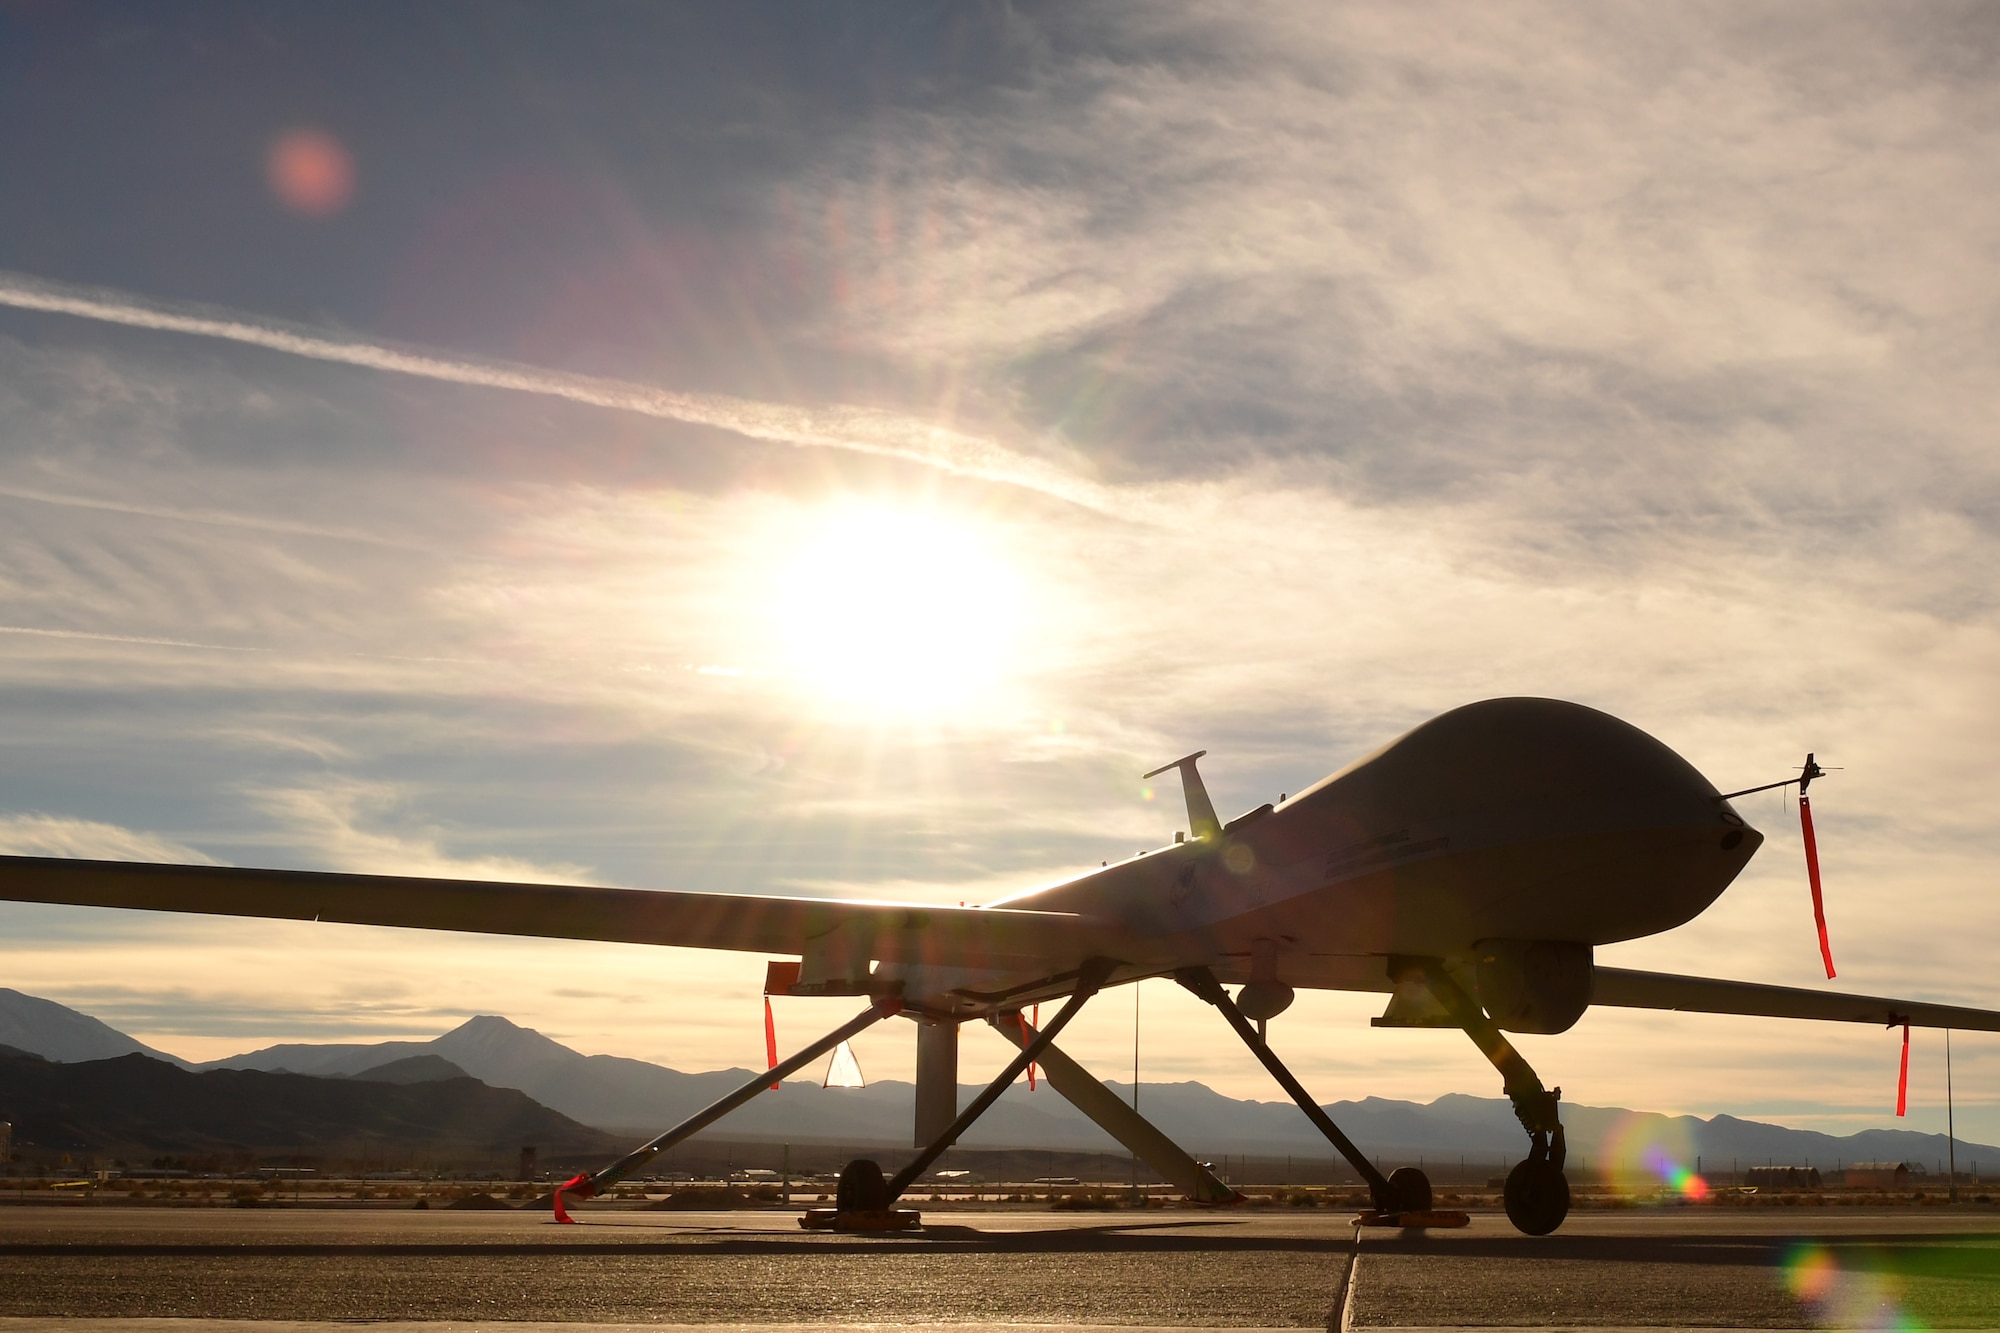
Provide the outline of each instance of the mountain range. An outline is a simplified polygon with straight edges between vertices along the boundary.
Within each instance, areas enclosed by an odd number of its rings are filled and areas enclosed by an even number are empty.
[[[514,1090],[493,1088],[465,1075],[406,1083],[367,1077],[337,1080],[250,1070],[192,1072],[140,1053],[72,1063],[56,1062],[20,1050],[0,1048],[0,1111],[12,1124],[17,1146],[46,1153],[113,1153],[140,1164],[161,1155],[184,1157],[281,1154],[320,1159],[508,1159],[525,1143],[537,1144],[550,1160],[615,1156],[624,1142],[582,1125]]]
[[[753,1074],[743,1069],[687,1073],[637,1059],[581,1053],[499,1016],[479,1016],[430,1041],[277,1045],[196,1066],[144,1046],[97,1020],[47,1001],[0,988],[0,1043],[62,1062],[141,1054],[197,1070],[255,1071],[409,1084],[469,1076],[495,1088],[512,1089],[576,1122],[623,1137],[647,1138],[709,1103]],[[1605,1144],[1669,1145],[1719,1171],[1725,1162],[1833,1165],[1841,1162],[1903,1160],[1932,1164],[1948,1156],[1945,1136],[1879,1128],[1841,1137],[1722,1115],[1707,1119],[1568,1104],[1562,1109],[1573,1157],[1587,1167]],[[1523,1146],[1521,1131],[1506,1100],[1451,1094],[1426,1104],[1377,1098],[1327,1104],[1327,1111],[1365,1150],[1391,1160],[1468,1158],[1468,1165],[1518,1158]],[[735,1111],[718,1131],[737,1139],[864,1145],[907,1145],[914,1104],[914,1085],[890,1079],[858,1089],[825,1088],[793,1079]],[[1139,1109],[1159,1127],[1201,1157],[1242,1153],[1323,1161],[1333,1154],[1301,1112],[1290,1103],[1231,1099],[1197,1082],[1142,1084]],[[1049,1088],[1031,1092],[1023,1082],[1009,1089],[961,1141],[966,1148],[1029,1148],[1094,1152],[1121,1150]],[[1958,1160],[2000,1166],[2000,1147],[1959,1142]],[[961,1105],[977,1093],[976,1085],[960,1085]],[[1129,1101],[1131,1084],[1106,1083]]]
[[[190,1063],[150,1047],[96,1019],[55,1002],[7,988],[0,988],[0,1045],[31,1052],[53,1061],[76,1062],[106,1059],[136,1053],[189,1069]]]

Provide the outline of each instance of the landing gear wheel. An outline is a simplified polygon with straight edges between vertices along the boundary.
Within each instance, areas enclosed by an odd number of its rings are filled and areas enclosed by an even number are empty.
[[[836,1209],[841,1212],[876,1212],[888,1209],[892,1203],[887,1183],[878,1163],[871,1159],[854,1159],[845,1166],[840,1174],[836,1190]]]
[[[1430,1212],[1433,1201],[1432,1188],[1426,1174],[1418,1168],[1404,1166],[1389,1174],[1388,1181],[1396,1212]]]
[[[1504,1202],[1508,1219],[1521,1231],[1530,1235],[1546,1235],[1555,1231],[1565,1218],[1570,1206],[1570,1193],[1566,1178],[1560,1169],[1547,1161],[1530,1158],[1518,1163],[1509,1173],[1505,1183]]]

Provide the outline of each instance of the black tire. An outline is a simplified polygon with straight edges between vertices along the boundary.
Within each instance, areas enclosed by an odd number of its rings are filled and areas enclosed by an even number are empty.
[[[888,1209],[892,1203],[887,1182],[878,1163],[871,1159],[855,1159],[846,1164],[840,1175],[836,1191],[836,1209],[841,1212],[876,1212]]]
[[[1425,1173],[1417,1168],[1404,1166],[1393,1171],[1388,1178],[1391,1194],[1395,1201],[1396,1210],[1400,1212],[1427,1212],[1431,1210],[1433,1201],[1432,1187]]]
[[[1523,1160],[1510,1171],[1505,1184],[1504,1199],[1506,1214],[1519,1231],[1531,1235],[1546,1235],[1555,1231],[1566,1217],[1570,1204],[1570,1193],[1566,1178],[1561,1170],[1546,1162]]]

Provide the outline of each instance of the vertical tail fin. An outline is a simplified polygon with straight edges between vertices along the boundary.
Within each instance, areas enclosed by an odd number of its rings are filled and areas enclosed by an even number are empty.
[[[1171,769],[1179,769],[1188,811],[1191,836],[1200,839],[1212,839],[1220,836],[1221,825],[1196,767],[1196,762],[1208,752],[1204,750],[1186,756],[1143,775],[1143,779],[1151,779]]]

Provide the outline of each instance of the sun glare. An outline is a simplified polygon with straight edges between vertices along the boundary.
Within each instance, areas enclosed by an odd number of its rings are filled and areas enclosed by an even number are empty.
[[[873,712],[936,713],[988,700],[1008,678],[1020,615],[1020,578],[999,553],[992,533],[964,517],[848,503],[827,509],[793,534],[775,598],[776,623],[789,671],[820,694],[846,706]]]

